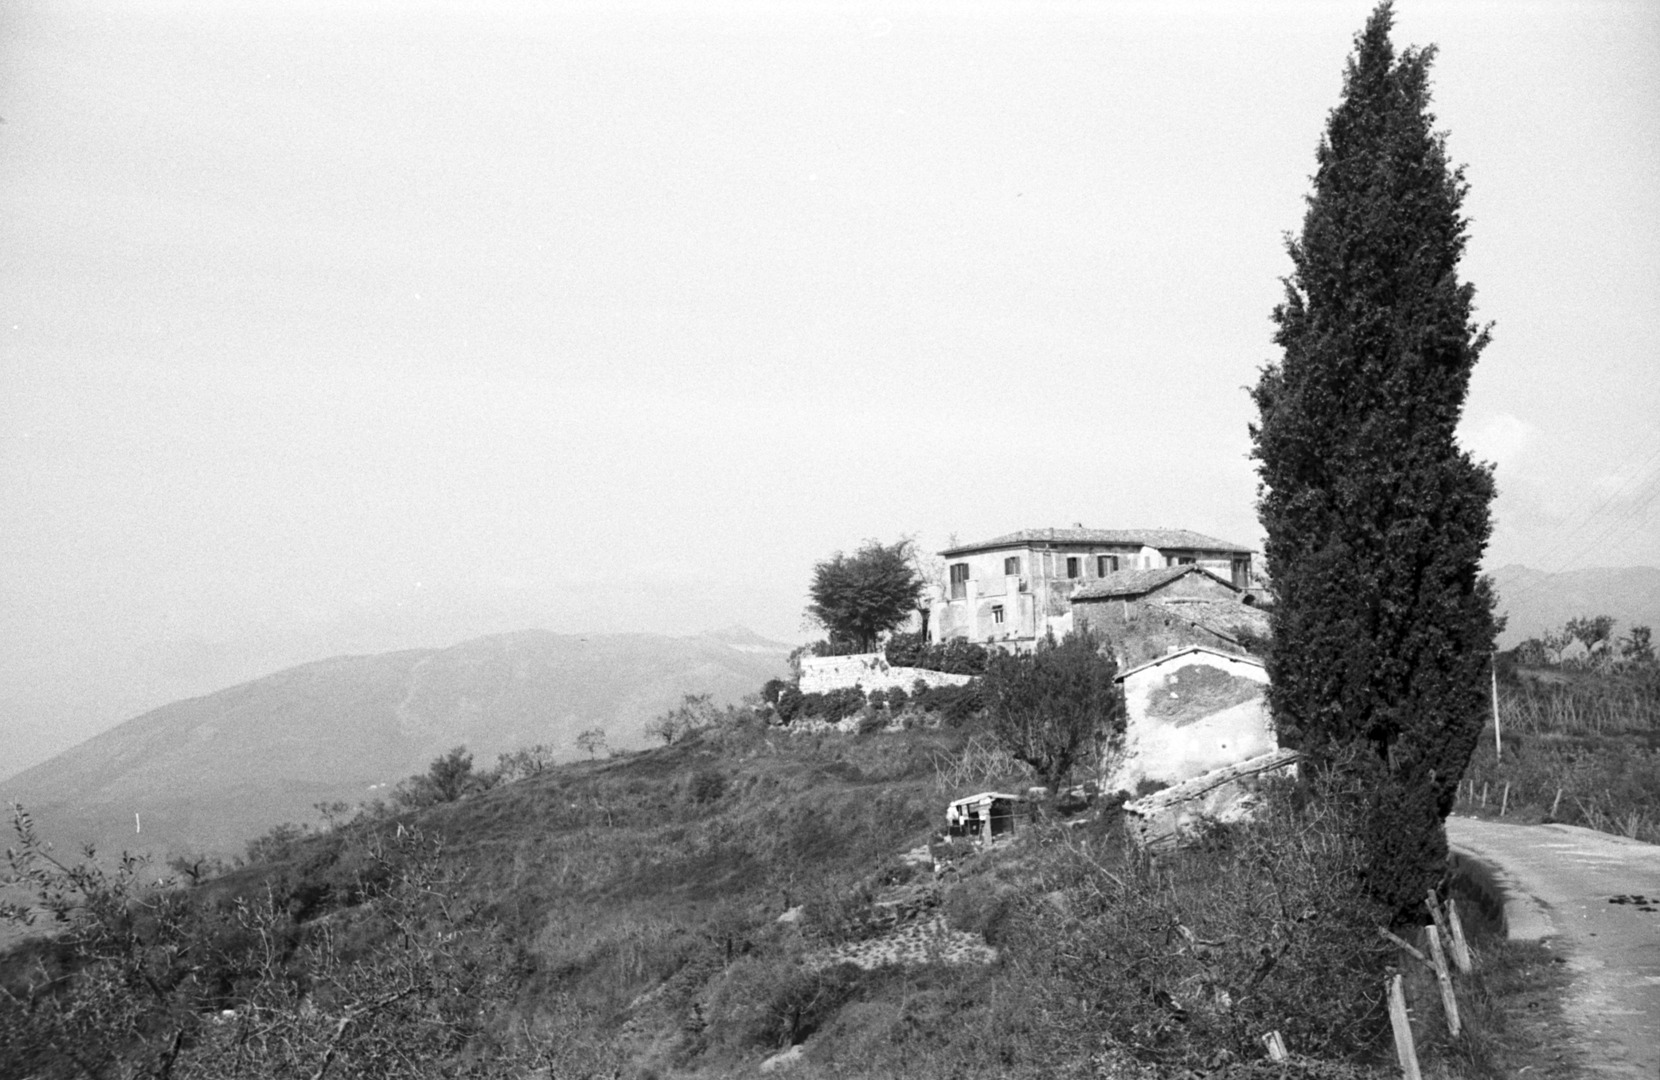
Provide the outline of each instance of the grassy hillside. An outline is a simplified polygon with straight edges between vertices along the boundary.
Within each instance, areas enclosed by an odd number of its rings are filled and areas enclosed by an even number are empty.
[[[784,648],[739,635],[672,638],[649,635],[565,635],[530,631],[481,638],[449,648],[328,659],[152,711],[1,783],[0,797],[26,803],[49,833],[69,848],[90,840],[104,850],[144,849],[156,852],[239,852],[246,839],[284,820],[311,820],[318,802],[371,800],[451,746],[465,742],[486,765],[499,753],[542,742],[566,759],[582,756],[574,741],[584,728],[601,727],[613,749],[647,746],[644,723],[694,691],[730,703],[786,669]]]
[[[269,861],[157,890],[143,888],[144,869],[59,868],[26,826],[13,865],[33,893],[62,896],[66,920],[0,956],[0,1078],[167,1074],[173,1077],[748,1077],[782,1053],[795,1077],[1357,1078],[1389,1075],[1381,977],[1397,954],[1375,931],[1384,913],[1361,897],[1366,865],[1351,817],[1355,794],[1318,784],[1273,795],[1254,824],[1210,830],[1199,845],[1154,856],[1129,844],[1112,802],[1085,810],[1054,806],[992,850],[935,837],[948,801],[973,791],[1020,789],[1031,780],[970,718],[866,710],[844,732],[771,723],[767,714],[738,708],[666,747],[563,765],[418,812],[366,817],[317,836],[272,835],[258,846]],[[1488,959],[1466,995],[1471,1034],[1456,1042],[1436,1025],[1433,977],[1409,964],[1427,1076],[1507,1077],[1537,1046],[1506,1027],[1506,1000],[1538,1006],[1537,987],[1472,923]],[[1286,1064],[1267,1063],[1260,1039],[1278,1030],[1296,1056]]]
[[[106,957],[82,973],[76,1010],[0,1014],[0,1056],[56,1076],[39,1046],[112,1045],[125,1063],[170,1061],[173,1076],[314,1076],[325,1057],[344,1076],[752,1076],[766,1058],[797,1046],[796,1077],[1126,1077],[1186,1075],[1354,1077],[1365,1069],[1307,1058],[1260,1073],[1262,1032],[1278,1028],[1299,1054],[1374,1060],[1380,1051],[1378,913],[1353,900],[1357,850],[1334,820],[1290,808],[1255,831],[1218,832],[1204,848],[1151,860],[1123,843],[1111,814],[1035,825],[993,852],[934,844],[952,868],[939,877],[906,854],[929,842],[951,797],[1030,780],[971,725],[864,734],[790,732],[740,712],[667,748],[566,765],[444,806],[267,847],[275,859],[143,902],[122,901],[119,934],[32,942],[0,967],[18,997],[72,970],[72,955]],[[165,990],[132,996],[120,975],[138,967]]]

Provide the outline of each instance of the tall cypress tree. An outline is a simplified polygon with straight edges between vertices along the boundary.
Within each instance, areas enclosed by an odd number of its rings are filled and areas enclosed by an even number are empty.
[[[1434,48],[1393,51],[1391,5],[1384,0],[1355,39],[1340,102],[1327,119],[1301,235],[1287,242],[1293,268],[1274,316],[1282,358],[1265,367],[1253,395],[1261,416],[1251,430],[1261,479],[1259,509],[1277,601],[1272,617],[1271,705],[1282,743],[1300,748],[1315,762],[1340,760],[1368,777],[1375,894],[1403,914],[1418,905],[1445,865],[1444,820],[1482,728],[1485,667],[1495,636],[1491,589],[1477,568],[1490,532],[1491,470],[1460,449],[1454,436],[1473,366],[1489,335],[1471,319],[1474,288],[1456,275],[1466,241],[1463,171],[1448,165],[1444,135],[1433,130],[1428,78]]]

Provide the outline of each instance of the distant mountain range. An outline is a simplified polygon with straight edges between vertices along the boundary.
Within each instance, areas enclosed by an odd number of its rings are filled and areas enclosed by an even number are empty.
[[[644,724],[691,693],[710,693],[718,703],[732,703],[786,671],[790,646],[736,628],[683,638],[643,634],[578,635],[528,631],[482,637],[445,649],[418,649],[318,661],[147,712],[0,783],[0,799],[24,803],[45,837],[65,850],[89,841],[106,851],[237,853],[247,840],[284,821],[317,822],[316,803],[342,800],[352,805],[390,795],[390,788],[456,744],[466,744],[479,767],[490,767],[500,753],[541,742],[566,759],[582,756],[574,741],[585,728],[602,727],[613,750],[646,746]]]
[[[1611,615],[1616,621],[1616,635],[1623,635],[1636,625],[1660,627],[1660,568],[1642,567],[1586,569],[1551,573],[1511,564],[1492,573],[1499,596],[1499,611],[1508,618],[1500,643],[1501,648],[1510,648],[1526,639],[1560,627],[1568,620],[1578,616]]]

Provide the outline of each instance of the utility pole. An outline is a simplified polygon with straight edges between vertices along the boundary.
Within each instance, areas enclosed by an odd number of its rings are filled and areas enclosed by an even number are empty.
[[[1496,668],[1496,651],[1490,656],[1491,692],[1492,717],[1495,730],[1495,755],[1496,763],[1502,762],[1502,736],[1500,726],[1500,717],[1497,693]]]

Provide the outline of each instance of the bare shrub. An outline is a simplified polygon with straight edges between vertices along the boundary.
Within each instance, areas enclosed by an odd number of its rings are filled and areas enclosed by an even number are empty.
[[[1036,782],[1037,776],[1030,766],[1018,760],[994,737],[988,734],[977,734],[969,737],[960,751],[955,754],[936,753],[934,760],[935,777],[934,788],[941,793],[952,794],[969,787],[981,787],[998,782],[1026,785]]]
[[[552,767],[556,760],[556,754],[550,746],[540,743],[498,755],[495,774],[499,782],[513,782],[540,774]],[[582,736],[577,740],[581,744]]]
[[[1032,974],[1051,978],[1056,1001],[1077,1003],[1119,1043],[1146,1061],[1199,1067],[1221,1048],[1243,1057],[1258,1056],[1257,1037],[1278,1029],[1297,1053],[1343,1059],[1374,1045],[1384,1018],[1380,976],[1388,949],[1376,932],[1390,913],[1364,892],[1367,848],[1356,823],[1364,796],[1324,781],[1305,790],[1278,789],[1252,824],[1214,830],[1199,847],[1154,855],[1123,840],[1089,843],[1068,835],[1055,835],[1050,857],[1011,936],[1010,955]]]

